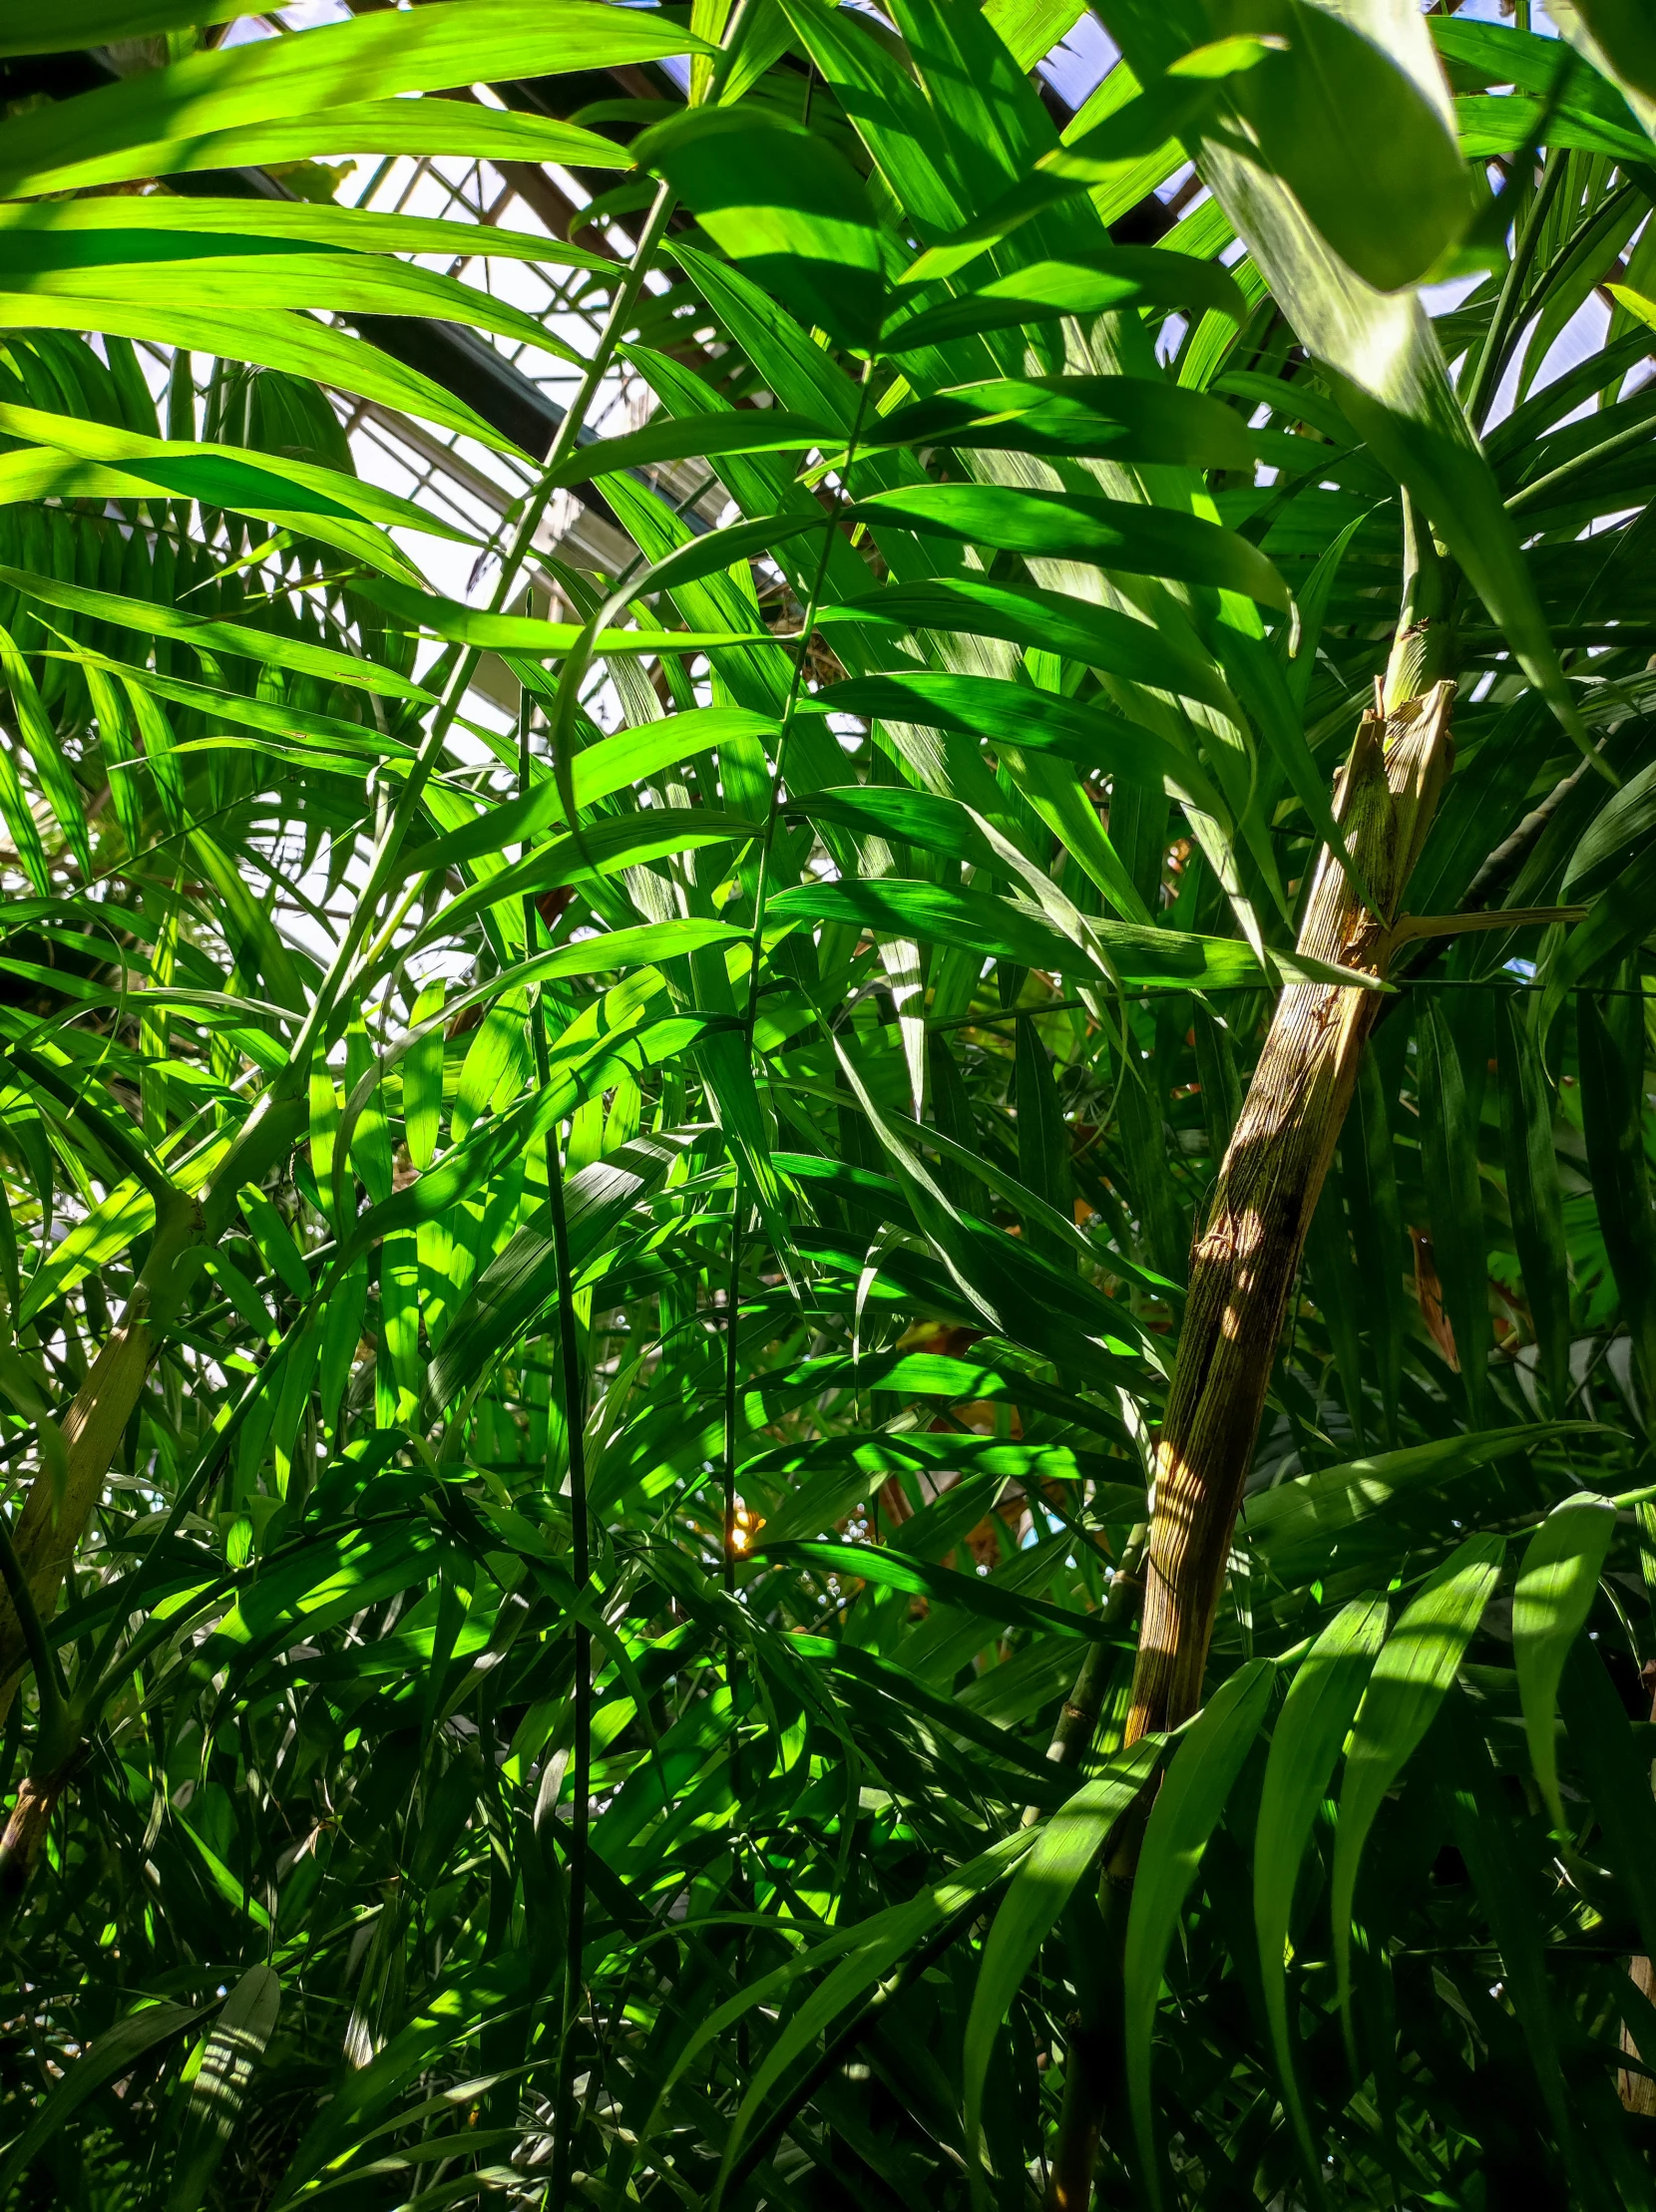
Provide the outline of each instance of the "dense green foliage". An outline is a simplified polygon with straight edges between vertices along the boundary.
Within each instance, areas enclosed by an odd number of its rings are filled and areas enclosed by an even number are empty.
[[[91,2207],[449,2204],[1025,2207],[1092,2120],[1104,2204],[1651,2205],[1656,2014],[1628,1959],[1656,1955],[1656,1803],[1649,1789],[1656,1302],[1645,969],[1656,905],[1656,564],[1651,555],[1656,66],[1639,9],[1599,0],[1552,41],[1373,0],[1099,4],[1126,57],[1060,139],[1027,73],[1075,15],[1035,0],[895,0],[895,27],[812,0],[698,0],[693,24],[571,0],[459,0],[211,53],[192,27],[229,7],[79,1],[0,15],[4,51],[165,32],[155,69],[0,121],[0,818],[1,1410],[9,1643],[0,2202]],[[1423,917],[1562,910],[1406,945],[1315,1222],[1236,1541],[1203,1712],[1179,1737],[1122,1748],[1149,1465],[1192,1241],[1292,952],[1340,762],[1392,654],[1407,581],[1459,681],[1455,766],[1409,895]],[[529,317],[438,267],[478,254],[590,265],[614,312],[535,499],[480,567],[486,614],[424,588],[415,511],[358,479],[327,389],[481,434],[462,404],[323,315],[427,314],[521,336]],[[552,240],[167,188],[183,172],[404,144],[616,166],[631,157],[573,123],[396,96],[691,51],[690,103],[634,145],[632,268]],[[615,577],[529,551],[553,485],[596,471],[639,557]],[[604,448],[576,442],[613,348],[657,397],[649,427]],[[1098,1905],[1100,1850],[1159,1768],[1124,1931]],[[1107,228],[1192,158],[1210,187],[1154,245],[1112,243]],[[697,537],[652,474],[687,459],[728,492],[726,527]],[[522,731],[502,733],[469,686],[487,650],[523,685]],[[159,405],[137,348],[172,349]],[[1433,320],[1414,286],[1465,279]]]

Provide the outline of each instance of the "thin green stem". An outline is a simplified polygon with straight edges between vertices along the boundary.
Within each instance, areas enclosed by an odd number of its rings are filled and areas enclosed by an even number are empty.
[[[780,721],[775,764],[760,847],[749,947],[748,989],[743,1020],[744,1039],[751,1058],[759,1002],[763,936],[771,857],[782,808],[787,744],[802,692],[805,665],[833,548],[839,515],[831,508],[797,639],[788,692]],[[738,1382],[739,1287],[744,1229],[742,1178],[738,1167],[732,1205],[730,1257],[724,1328],[725,1347],[723,1463],[723,1579],[726,1590],[733,1589],[736,1548],[736,1413]],[[843,467],[842,482],[848,483],[872,389],[872,361],[865,370]]]
[[[562,2026],[558,2066],[550,2202],[564,2202],[571,2163],[573,2107],[573,2028],[580,2008],[587,1897],[592,1768],[593,1667],[591,1631],[578,1614],[574,1622],[574,1676],[573,1819],[569,1850],[569,1889]],[[571,1510],[572,1577],[584,1603],[591,1576],[590,1520],[584,1440],[585,1389],[564,1188],[564,1166],[558,1121],[548,1125],[545,1160],[558,1289],[559,1337]],[[531,1024],[537,1085],[544,1094],[552,1081],[543,994],[536,986],[531,1000]],[[520,710],[520,796],[529,792],[531,700],[526,690]],[[523,898],[526,950],[533,950],[539,919],[533,893]]]
[[[1520,514],[1544,498],[1554,496],[1564,485],[1624,453],[1648,446],[1652,435],[1650,420],[1644,419],[1522,487],[1506,501],[1507,511],[1512,514]]]
[[[771,856],[781,811],[787,742],[802,693],[806,658],[831,557],[838,516],[831,508],[797,642],[787,696],[782,713],[756,879],[743,1035],[750,1062],[760,994],[763,934]],[[733,1190],[724,1329],[721,1571],[724,1590],[733,1595],[738,1544],[736,1485],[740,1291],[746,1210],[742,1175],[738,1161]],[[734,1636],[726,1636],[725,1682],[730,1696],[735,1795],[742,1797],[740,1717],[736,1707]],[[841,478],[847,481],[866,413],[872,378],[872,361],[865,372]],[[736,1858],[735,1888],[739,1907],[750,1903],[744,1838],[732,1837]],[[746,1980],[746,1931],[738,1938],[737,1982]],[[747,2065],[746,2020],[738,2028],[738,2063],[744,2073]]]
[[[739,1356],[738,1329],[745,1197],[739,1165],[734,1180],[724,1322],[725,1346],[722,1447],[723,1489],[722,1581],[726,1593],[733,1593],[736,1555],[736,1471]]]
[[[838,514],[831,509],[797,640],[788,692],[780,723],[775,768],[771,783],[766,819],[761,839],[750,947],[747,1005],[744,1016],[744,1032],[750,1053],[756,1019],[769,872],[784,785],[786,749],[802,691],[805,666],[838,526]],[[849,489],[849,473],[854,463],[872,389],[872,365],[870,361],[860,388],[858,405],[843,464],[842,479]]]
[[[358,955],[387,891],[428,782],[435,772],[480,658],[479,648],[468,648],[449,662],[442,699],[376,842],[367,882],[293,1049],[288,1066],[302,1082],[318,1040],[324,1037],[358,970]],[[673,209],[673,195],[664,183],[657,190],[630,262],[619,282],[602,332],[512,538],[488,609],[500,613],[519,582],[564,462],[574,449],[597,391],[612,362]],[[571,1882],[563,2028],[560,2045],[551,2201],[561,2202],[567,2190],[571,2145],[571,2028],[578,2004],[585,1933],[586,1871],[591,1789],[591,1633],[578,1621],[575,1627],[576,1726]],[[560,1141],[555,1124],[546,1137],[549,1202],[559,1286],[560,1329],[572,1507],[572,1568],[578,1588],[585,1590],[590,1574],[580,1349],[573,1298]],[[544,1090],[551,1078],[544,1009],[537,990],[530,1013],[538,1082]],[[520,734],[520,790],[527,789],[528,700]],[[525,897],[526,945],[533,948],[537,918],[532,899]]]

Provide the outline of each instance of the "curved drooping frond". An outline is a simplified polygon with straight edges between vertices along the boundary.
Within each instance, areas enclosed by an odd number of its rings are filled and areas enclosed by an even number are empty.
[[[131,76],[0,121],[0,813],[7,843],[0,1247],[8,2004],[0,2191],[91,2205],[451,2201],[742,2204],[1121,2202],[1646,2202],[1656,1911],[1639,1667],[1653,1653],[1645,1429],[1656,1386],[1644,966],[1651,916],[1651,96],[1638,31],[1600,4],[1556,38],[1389,7],[1102,6],[1123,58],[1061,127],[1030,75],[1072,15],[904,0],[890,21],[808,0],[693,11],[443,0],[235,45],[202,33],[214,8],[73,8],[63,39],[162,38]],[[370,153],[618,170],[581,242],[246,191],[253,167]],[[511,296],[521,260],[583,272],[606,317],[544,456],[402,356],[417,323],[572,349]],[[360,476],[339,409],[361,403],[538,464],[461,603],[429,582],[438,517]],[[602,571],[544,527],[568,486],[593,486],[627,552]],[[648,422],[595,442],[588,418],[615,362],[653,397]],[[443,96],[539,79],[536,113]]]

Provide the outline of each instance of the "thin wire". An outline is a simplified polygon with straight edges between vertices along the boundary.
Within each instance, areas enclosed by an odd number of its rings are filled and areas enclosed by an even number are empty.
[[[1088,1010],[1080,998],[1063,998],[998,1012],[969,1013],[961,1016],[926,1019],[928,1029],[948,1030],[996,1026],[1063,1011]],[[1404,977],[1392,979],[1396,992],[1445,989],[1499,990],[1511,995],[1546,991],[1549,986],[1543,981],[1501,980],[1497,978],[1463,978],[1424,975],[1418,978]],[[1637,988],[1579,982],[1565,986],[1563,994],[1644,999],[1655,995]],[[1181,987],[1205,997],[1256,992],[1267,987],[1258,981],[1251,983],[1208,984]],[[1177,988],[1165,991],[1124,994],[1124,1003],[1146,1006],[1179,994]],[[1317,987],[1313,985],[1292,985],[1288,987]]]

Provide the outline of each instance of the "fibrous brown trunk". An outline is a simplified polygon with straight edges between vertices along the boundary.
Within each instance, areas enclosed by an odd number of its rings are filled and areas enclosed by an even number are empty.
[[[47,1836],[53,1812],[69,1782],[72,1762],[46,1777],[26,1776],[20,1785],[0,1842],[0,1927],[26,1891]]]
[[[1291,984],[1284,989],[1224,1162],[1207,1221],[1194,1246],[1188,1298],[1157,1460],[1142,1625],[1126,1740],[1179,1724],[1198,1707],[1213,1624],[1284,1314],[1318,1197],[1353,1093],[1361,1051],[1383,997],[1358,986]],[[1387,713],[1365,715],[1336,793],[1335,809],[1352,863],[1377,904],[1367,906],[1332,853],[1321,855],[1299,939],[1300,953],[1384,978],[1393,943],[1393,926],[1449,765],[1452,683],[1443,682]]]

